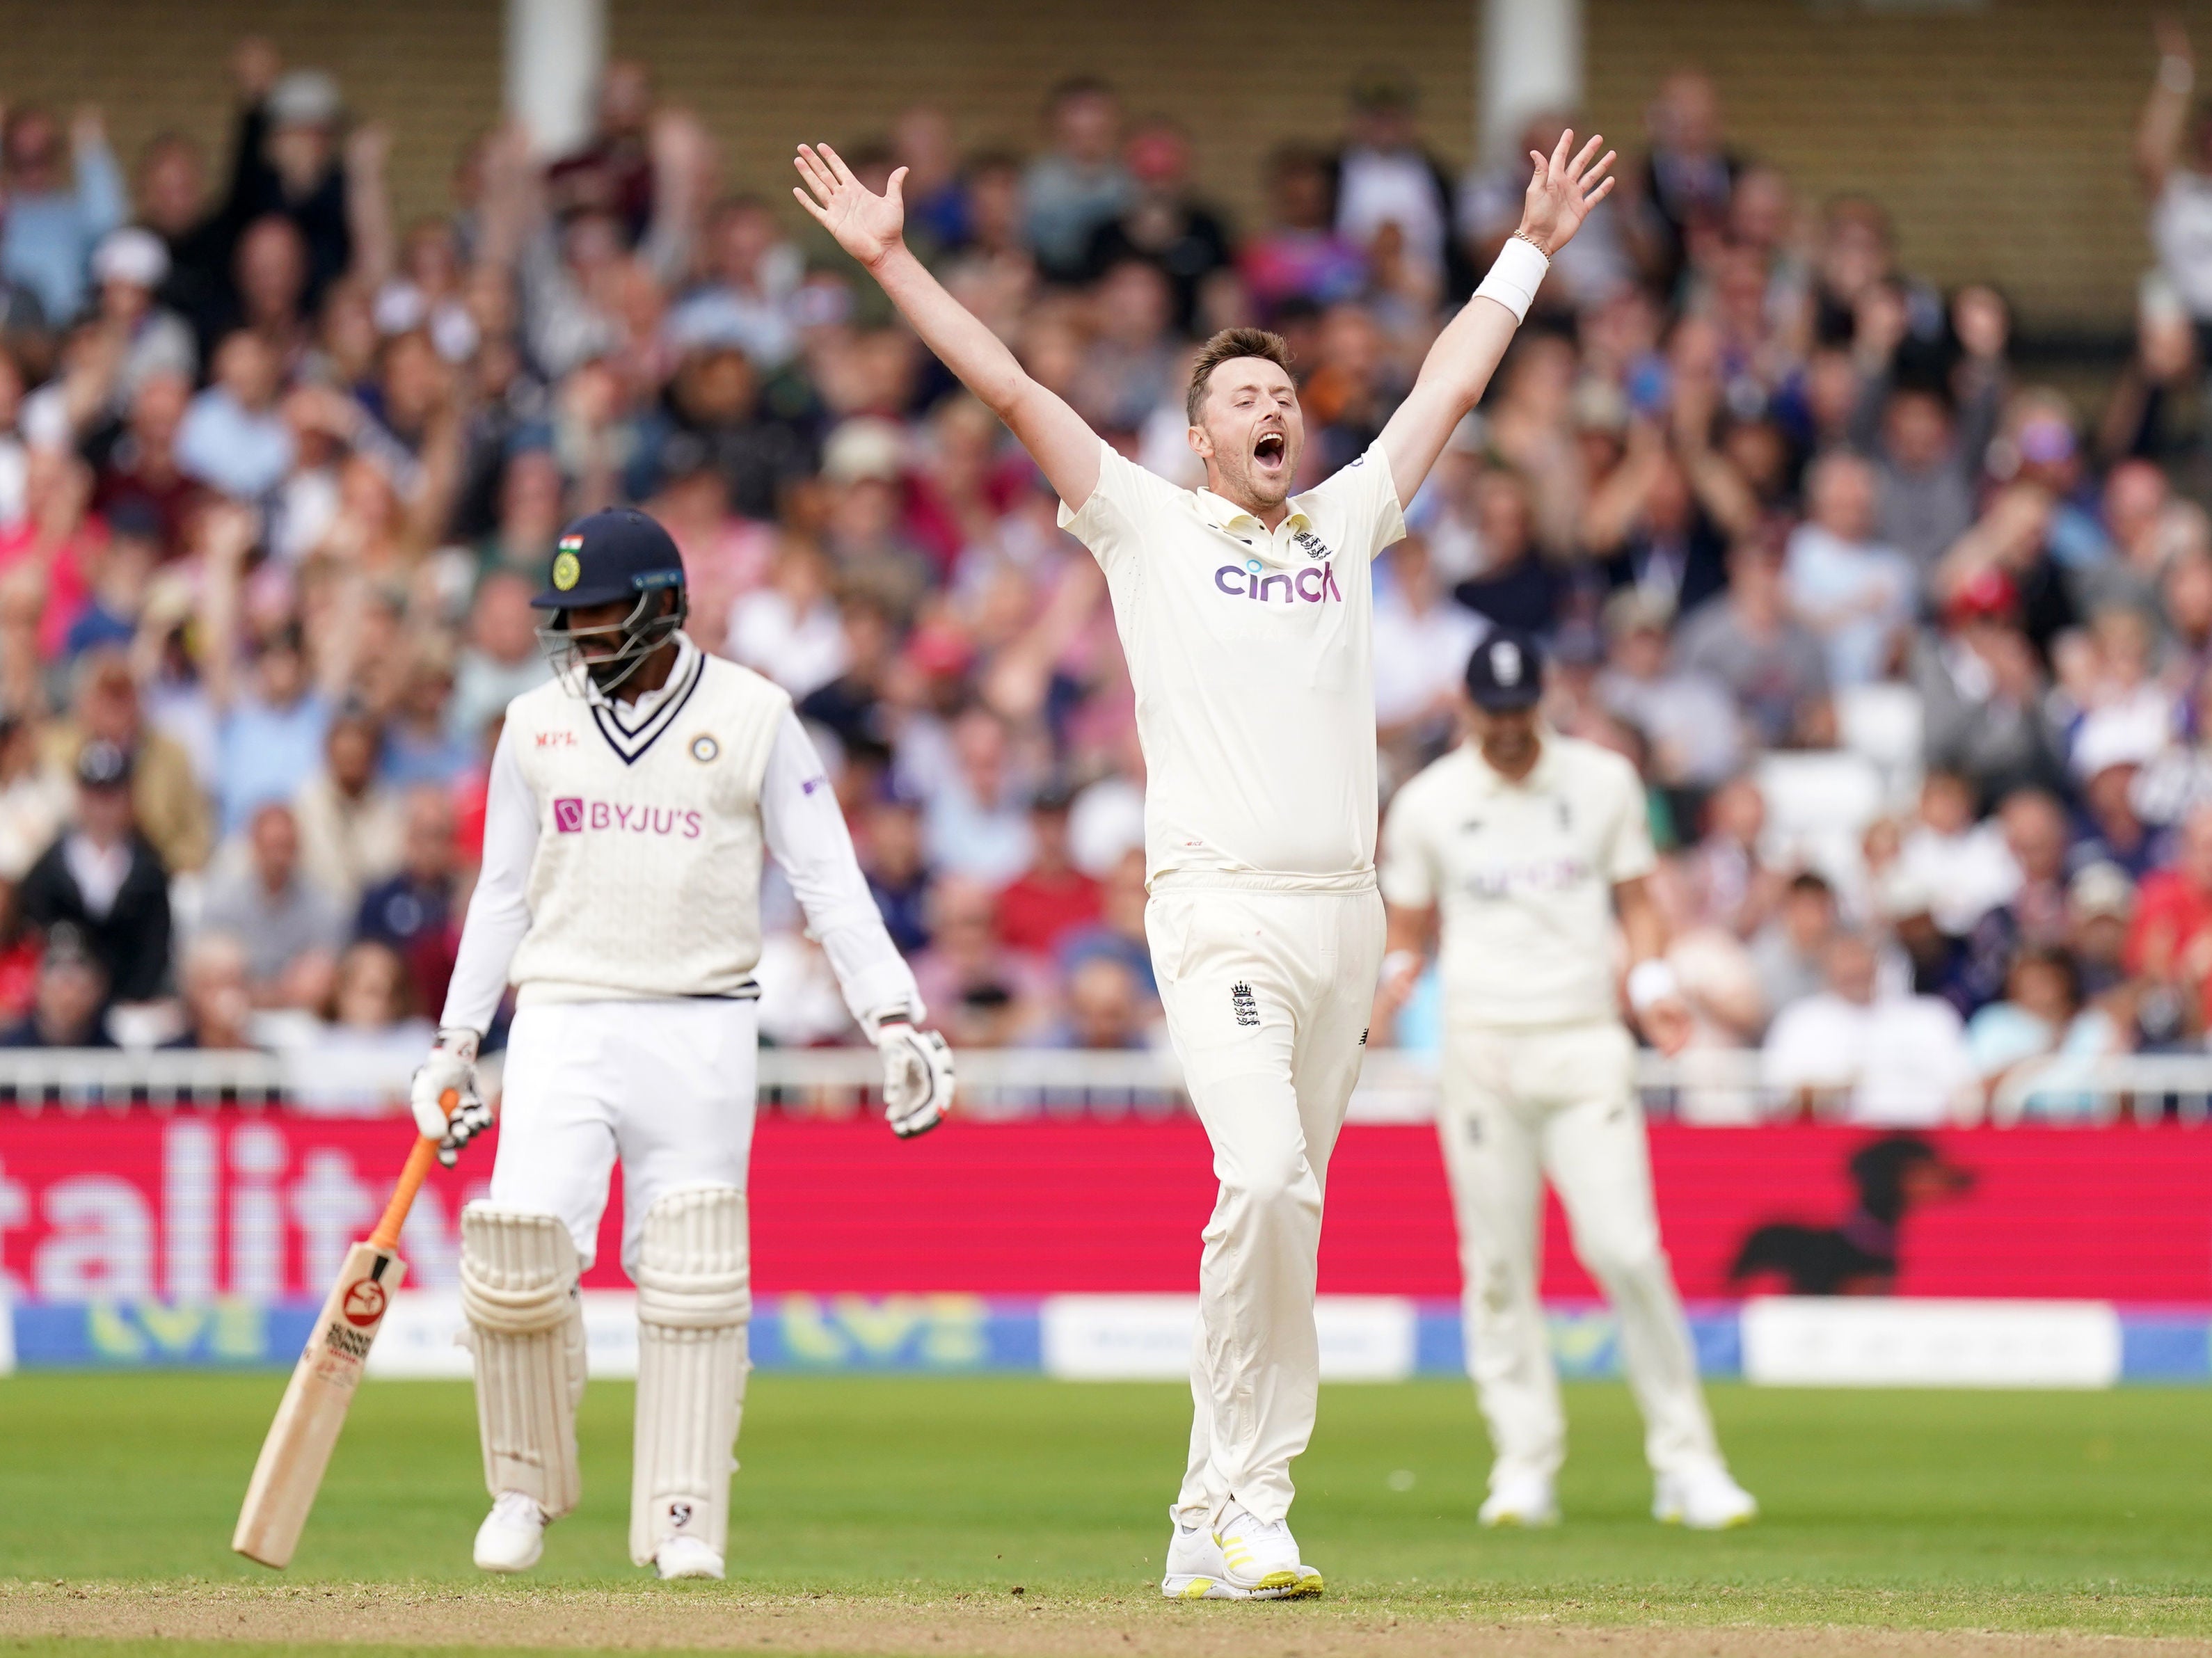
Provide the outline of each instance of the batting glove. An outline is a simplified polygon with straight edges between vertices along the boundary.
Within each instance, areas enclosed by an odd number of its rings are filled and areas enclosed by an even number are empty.
[[[492,1126],[494,1117],[478,1087],[476,1071],[478,1034],[465,1028],[441,1028],[429,1057],[412,1075],[410,1104],[420,1134],[439,1141],[438,1161],[447,1169],[455,1165],[460,1151],[477,1135]]]
[[[884,1020],[875,1029],[874,1039],[884,1066],[885,1117],[894,1133],[902,1138],[913,1138],[935,1127],[951,1109],[955,1090],[953,1056],[942,1035],[934,1030],[918,1030],[903,1015]]]

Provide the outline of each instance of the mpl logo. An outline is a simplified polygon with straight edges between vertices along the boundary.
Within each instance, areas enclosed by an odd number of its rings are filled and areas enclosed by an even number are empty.
[[[551,801],[555,832],[566,835],[597,831],[698,839],[702,831],[703,819],[699,811],[644,806],[562,796]]]
[[[1249,558],[1241,566],[1226,564],[1213,572],[1213,585],[1223,593],[1262,603],[1283,602],[1342,602],[1342,594],[1334,579],[1333,561],[1293,571],[1267,572],[1260,560]]]

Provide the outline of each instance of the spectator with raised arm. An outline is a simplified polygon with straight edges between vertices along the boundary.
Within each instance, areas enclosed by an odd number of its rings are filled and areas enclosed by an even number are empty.
[[[232,72],[241,100],[228,190],[217,216],[234,239],[269,216],[281,216],[296,228],[305,250],[304,303],[313,309],[330,284],[354,268],[366,271],[373,286],[391,270],[393,252],[383,170],[389,138],[372,123],[345,132],[345,111],[337,82],[326,72],[311,68],[286,69],[275,46],[264,39],[249,36],[233,51]]]
[[[222,833],[236,834],[264,801],[290,801],[318,766],[332,710],[352,677],[354,651],[366,606],[358,599],[336,607],[335,623],[317,659],[310,661],[307,636],[296,620],[286,615],[249,638],[245,633],[246,567],[255,544],[254,514],[233,505],[210,510],[204,520],[204,569],[199,613],[202,682],[216,726],[218,766],[217,796]]]
[[[2150,200],[2150,232],[2160,272],[2203,337],[2212,325],[2212,111],[2191,100],[2197,87],[2196,58],[2189,33],[2178,16],[2161,13],[2152,25],[2160,59],[2138,119],[2133,146],[2134,167]]]
[[[107,143],[103,117],[95,106],[87,106],[76,112],[66,131],[52,112],[27,103],[9,110],[0,131],[0,186],[5,186],[6,216],[0,234],[0,274],[33,291],[48,322],[58,327],[76,317],[86,301],[90,257],[100,240],[123,222],[127,210],[122,174]]]

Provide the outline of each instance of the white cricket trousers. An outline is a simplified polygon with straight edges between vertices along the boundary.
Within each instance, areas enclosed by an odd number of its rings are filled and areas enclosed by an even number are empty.
[[[1469,1366],[1495,1449],[1491,1489],[1517,1475],[1553,1476],[1565,1456],[1565,1424],[1539,1293],[1542,1189],[1547,1175],[1560,1195],[1577,1257],[1604,1291],[1619,1318],[1625,1370],[1646,1424],[1646,1456],[1656,1473],[1719,1461],[1691,1343],[1658,1231],[1643,1112],[1634,1090],[1634,1043],[1624,1025],[1612,1021],[1528,1030],[1456,1027],[1447,1033],[1439,1130],[1457,1218],[1463,1275],[1463,1320]]]
[[[489,1198],[494,1204],[561,1218],[586,1266],[592,1262],[613,1165],[619,1157],[624,1176],[624,1270],[635,1265],[645,1212],[657,1198],[676,1187],[715,1184],[745,1189],[756,1107],[757,1004],[749,999],[698,999],[534,1004],[518,1010],[511,1029],[503,1075],[500,1125]]]
[[[1211,1140],[1219,1196],[1202,1236],[1199,1322],[1191,1362],[1194,1425],[1177,1509],[1186,1525],[1219,1513],[1234,1500],[1263,1520],[1282,1519],[1293,1500],[1289,1466],[1310,1440],[1320,1378],[1314,1306],[1326,1169],[1358,1072],[1382,949],[1384,910],[1370,875],[1324,888],[1276,878],[1210,876],[1203,882],[1168,877],[1157,884],[1147,909],[1146,927],[1169,1029],[1193,1102]]]

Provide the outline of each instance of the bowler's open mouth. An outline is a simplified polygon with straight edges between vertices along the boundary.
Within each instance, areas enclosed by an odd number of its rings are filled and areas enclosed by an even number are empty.
[[[1264,434],[1256,440],[1254,452],[1255,460],[1262,469],[1269,471],[1279,470],[1286,458],[1286,436],[1279,433]]]

